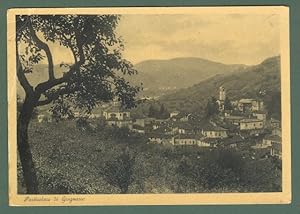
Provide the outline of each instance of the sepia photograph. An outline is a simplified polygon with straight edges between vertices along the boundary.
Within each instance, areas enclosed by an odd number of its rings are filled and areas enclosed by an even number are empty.
[[[8,78],[9,130],[9,193],[10,205],[34,206],[39,205],[95,205],[190,204],[291,203],[290,102],[289,55],[289,11],[287,7],[277,6],[252,6],[248,7],[191,7],[81,8],[50,8],[12,9],[8,11]]]

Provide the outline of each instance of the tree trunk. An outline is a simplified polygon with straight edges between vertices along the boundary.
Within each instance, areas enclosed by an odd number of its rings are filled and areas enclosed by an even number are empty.
[[[35,104],[36,98],[35,100],[33,96],[26,96],[25,100],[22,107],[18,120],[17,131],[17,144],[20,160],[22,166],[23,176],[27,191],[27,194],[37,194],[38,192],[38,184],[36,172],[33,160],[30,146],[28,140],[28,128],[34,108],[35,108]]]

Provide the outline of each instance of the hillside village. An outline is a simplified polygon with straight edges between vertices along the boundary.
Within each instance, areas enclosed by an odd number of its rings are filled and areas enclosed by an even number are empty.
[[[204,119],[195,119],[194,113],[184,113],[177,111],[173,111],[169,113],[168,118],[164,119],[159,119],[151,117],[132,118],[130,110],[122,108],[120,103],[115,99],[110,105],[104,105],[102,113],[95,113],[89,116],[92,119],[97,120],[102,117],[109,126],[114,126],[120,128],[126,127],[131,131],[147,137],[148,143],[157,144],[161,144],[167,146],[194,146],[212,148],[225,147],[235,149],[247,146],[255,150],[259,153],[260,150],[267,151],[266,154],[277,157],[281,159],[281,122],[273,118],[267,119],[267,112],[263,101],[258,99],[244,98],[238,100],[234,100],[229,103],[230,108],[226,106],[227,99],[226,94],[226,89],[223,87],[219,87],[219,96],[216,102],[218,106],[218,113],[212,117]],[[41,122],[45,120],[45,115],[38,115],[38,121]],[[79,113],[75,112],[75,117],[79,117]]]
[[[36,14],[16,14],[15,47],[16,82],[12,94],[16,93],[16,113],[10,120],[17,118],[16,126],[11,130],[17,132],[12,141],[16,141],[15,149],[14,192],[19,195],[100,195],[129,194],[133,202],[142,194],[151,194],[155,199],[157,194],[185,194],[234,193],[281,193],[285,191],[286,167],[286,132],[282,137],[281,124],[288,122],[280,110],[289,108],[290,104],[284,99],[288,91],[281,90],[286,76],[288,60],[280,26],[282,14],[276,12],[260,14],[244,11],[200,11],[185,9],[170,13],[167,8],[152,13],[134,12],[134,7],[127,12],[125,8],[116,14],[110,13],[77,14],[76,11],[66,15],[58,14],[44,16]]]

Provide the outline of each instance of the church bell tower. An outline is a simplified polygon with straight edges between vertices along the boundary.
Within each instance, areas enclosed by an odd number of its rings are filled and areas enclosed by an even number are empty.
[[[221,101],[225,101],[226,96],[226,92],[224,87],[222,85],[219,89],[219,100]]]

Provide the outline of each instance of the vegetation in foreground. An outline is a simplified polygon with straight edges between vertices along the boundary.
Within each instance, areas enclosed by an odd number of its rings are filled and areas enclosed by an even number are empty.
[[[78,124],[73,121],[64,121],[57,123],[40,123],[32,122],[29,131],[30,143],[32,147],[33,157],[36,164],[40,194],[68,194],[73,193],[77,194],[124,193],[172,193],[207,192],[268,192],[281,191],[281,166],[279,160],[267,158],[251,158],[250,151],[244,151],[220,149],[207,149],[195,147],[171,147],[160,145],[147,144],[144,136],[130,133],[127,129],[119,129],[106,126],[100,123],[94,126]],[[21,167],[18,167],[19,193],[26,193],[22,177]]]

